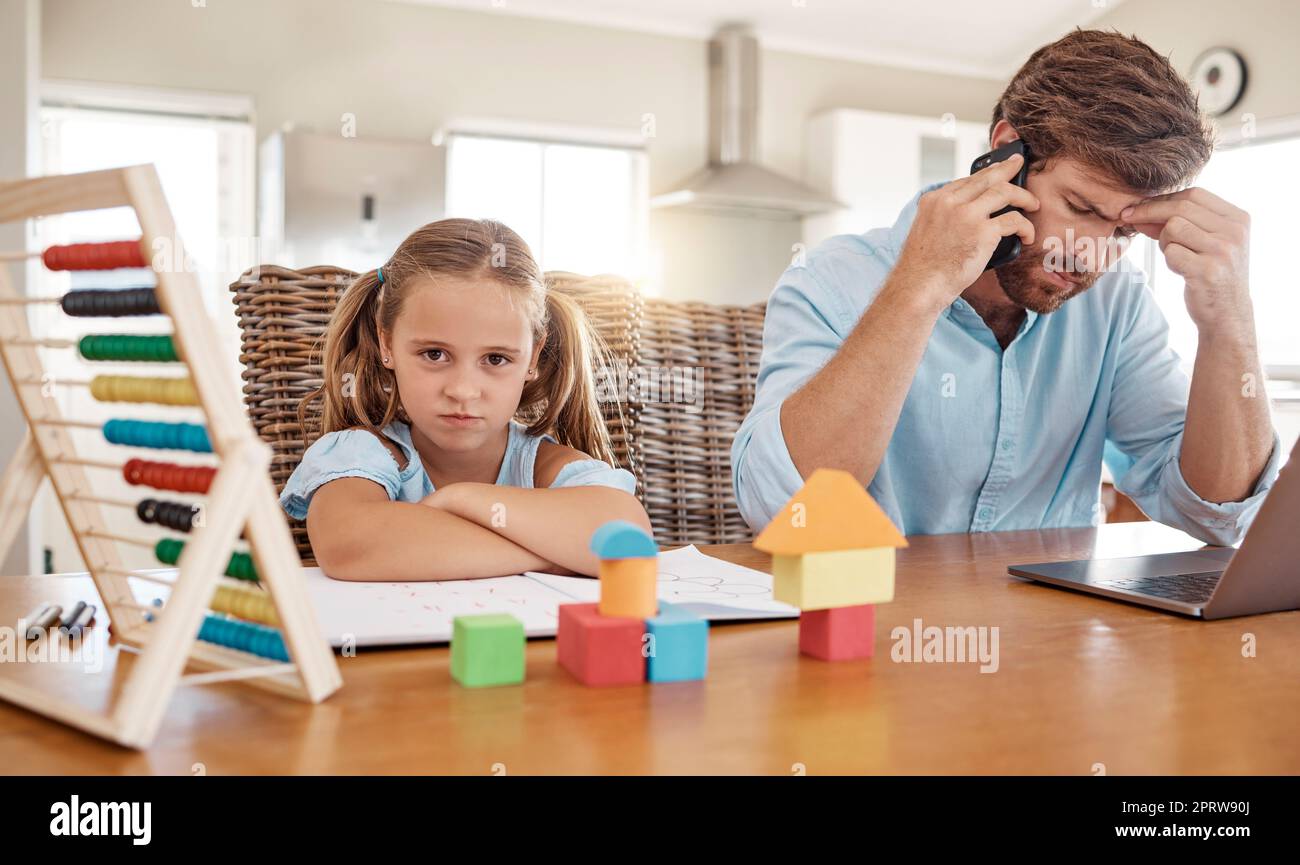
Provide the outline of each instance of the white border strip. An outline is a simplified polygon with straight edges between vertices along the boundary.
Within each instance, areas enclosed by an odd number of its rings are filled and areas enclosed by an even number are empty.
[[[45,79],[40,84],[40,99],[43,106],[154,113],[196,117],[205,117],[252,122],[254,114],[254,101],[251,95],[210,91],[190,90],[111,84],[101,82]]]

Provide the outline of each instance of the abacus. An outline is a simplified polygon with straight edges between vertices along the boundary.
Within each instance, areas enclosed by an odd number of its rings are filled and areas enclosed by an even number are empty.
[[[152,741],[175,687],[235,680],[315,704],[342,685],[334,655],[320,632],[307,595],[305,578],[269,474],[270,449],[254,432],[210,334],[216,331],[202,304],[196,277],[184,268],[154,269],[155,285],[122,289],[76,289],[56,298],[19,296],[4,267],[0,267],[0,354],[28,428],[0,483],[0,559],[8,552],[43,479],[47,477],[109,618],[114,642],[129,651],[117,661],[131,664],[110,708],[98,713],[0,675],[0,698],[122,745],[144,748]],[[46,269],[94,271],[149,266],[148,252],[177,239],[174,223],[153,165],[0,183],[0,223],[124,205],[133,208],[143,235],[137,240],[50,247],[40,256]],[[63,417],[42,364],[39,349],[74,349],[87,364],[144,361],[183,368],[186,376],[97,375],[87,381],[55,381],[60,386],[86,386],[97,401],[188,406],[201,411],[204,424],[114,418],[102,425]],[[35,304],[57,304],[65,315],[79,317],[166,316],[172,323],[168,335],[92,334],[75,341],[33,338],[27,311]],[[99,429],[110,444],[124,447],[188,452],[211,462],[193,465],[136,456],[121,462],[80,458],[74,445],[73,428]],[[184,535],[150,542],[106,530],[103,507],[133,508],[139,520]],[[164,492],[135,502],[99,497],[90,481],[94,469],[120,472],[126,482]],[[117,544],[148,545],[162,564],[176,566],[175,578],[125,569]],[[164,608],[138,603],[130,579],[166,583],[170,592]],[[22,252],[0,257],[12,261],[36,257]],[[185,495],[207,497],[201,506],[185,499]]]

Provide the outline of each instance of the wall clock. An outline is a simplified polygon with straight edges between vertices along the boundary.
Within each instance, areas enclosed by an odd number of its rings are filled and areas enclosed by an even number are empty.
[[[1247,83],[1247,70],[1245,62],[1241,55],[1229,48],[1215,47],[1204,52],[1193,62],[1191,70],[1191,83],[1198,92],[1201,109],[1213,116],[1221,116],[1237,105],[1241,99]]]

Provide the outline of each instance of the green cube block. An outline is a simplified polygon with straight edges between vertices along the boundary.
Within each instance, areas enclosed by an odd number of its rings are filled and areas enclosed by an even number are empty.
[[[451,647],[451,676],[464,687],[486,687],[522,683],[525,677],[525,634],[522,622],[510,614],[482,614],[455,617],[453,621],[453,635]]]

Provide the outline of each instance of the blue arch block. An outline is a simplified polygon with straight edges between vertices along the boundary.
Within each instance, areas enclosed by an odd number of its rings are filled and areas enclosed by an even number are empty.
[[[590,548],[600,559],[618,559],[656,557],[658,553],[658,549],[653,540],[644,530],[629,521],[621,520],[613,520],[602,525],[593,533]]]

